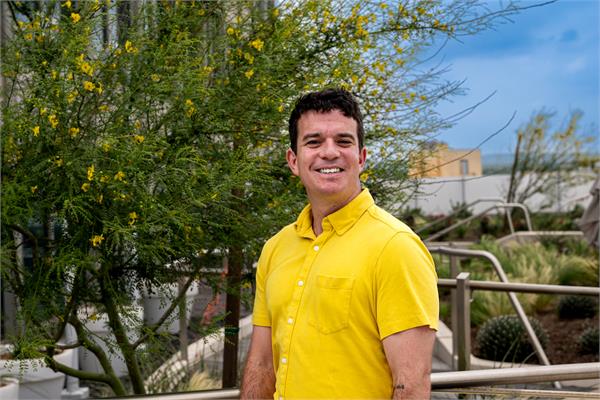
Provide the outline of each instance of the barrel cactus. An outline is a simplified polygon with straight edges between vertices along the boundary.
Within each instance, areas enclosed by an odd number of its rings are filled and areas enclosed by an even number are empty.
[[[581,335],[578,340],[579,350],[581,354],[598,354],[600,351],[600,332],[598,327],[590,327],[585,330]]]
[[[481,328],[476,336],[476,340],[478,351],[478,356],[489,360],[511,362],[522,362],[535,360],[535,351],[533,347],[530,343],[525,329],[522,323],[518,317],[514,315],[503,315],[488,320]],[[543,348],[547,345],[548,338],[547,334],[538,321],[530,318],[529,320]]]
[[[597,303],[596,299],[588,296],[583,296],[569,295],[560,298],[558,309],[559,318],[564,319],[587,318],[593,317],[596,313]]]

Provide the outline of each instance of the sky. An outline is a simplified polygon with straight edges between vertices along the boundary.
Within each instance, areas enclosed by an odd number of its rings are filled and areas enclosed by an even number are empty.
[[[578,110],[583,111],[582,132],[598,137],[600,99],[599,92],[600,0],[559,0],[555,3],[525,10],[511,17],[512,22],[506,22],[472,36],[461,37],[461,42],[451,41],[441,51],[435,60],[451,67],[444,77],[450,80],[465,80],[464,86],[468,91],[467,95],[452,98],[452,102],[444,102],[438,106],[438,112],[447,116],[472,106],[495,92],[494,96],[478,107],[472,114],[461,120],[453,127],[441,133],[438,139],[447,143],[452,148],[472,148],[501,128],[517,113],[508,127],[480,147],[483,155],[513,152],[516,141],[516,130],[525,124],[534,112],[544,110],[554,112],[553,127],[559,128],[566,123],[571,112]],[[500,2],[489,0],[489,7],[497,6]],[[530,0],[521,3],[525,6],[535,4]],[[593,149],[599,151],[598,140]]]

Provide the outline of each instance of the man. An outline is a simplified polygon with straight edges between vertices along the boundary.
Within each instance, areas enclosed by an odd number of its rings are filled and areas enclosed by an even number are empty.
[[[361,112],[353,96],[344,90],[329,89],[301,96],[289,120],[290,142],[287,159],[291,172],[300,178],[310,201],[294,223],[285,227],[265,244],[258,264],[252,338],[241,390],[241,398],[429,398],[431,358],[438,319],[437,278],[431,256],[417,236],[405,225],[375,205],[367,189],[361,189],[359,177],[367,158]]]

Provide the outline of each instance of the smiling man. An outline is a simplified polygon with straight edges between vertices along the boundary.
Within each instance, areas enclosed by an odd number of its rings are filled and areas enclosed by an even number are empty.
[[[241,398],[428,398],[430,391],[430,374],[433,345],[438,322],[437,278],[432,258],[419,238],[405,225],[376,205],[368,190],[361,187],[359,177],[367,158],[362,117],[358,104],[349,92],[338,89],[327,89],[302,96],[297,102],[289,121],[290,145],[287,155],[289,169],[303,182],[309,202],[294,223],[285,227],[265,244],[258,264],[252,338],[241,390]]]

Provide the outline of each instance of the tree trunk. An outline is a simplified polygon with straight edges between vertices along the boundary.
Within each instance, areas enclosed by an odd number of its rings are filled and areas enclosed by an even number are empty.
[[[225,340],[224,345],[222,384],[223,388],[237,387],[238,355],[239,331],[240,307],[240,293],[241,273],[243,262],[243,252],[241,246],[236,245],[229,248],[228,271],[227,275],[226,294]]]

